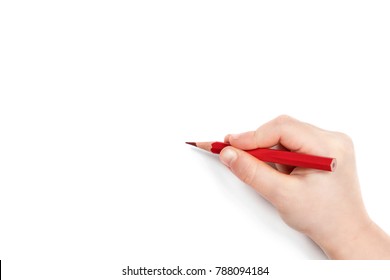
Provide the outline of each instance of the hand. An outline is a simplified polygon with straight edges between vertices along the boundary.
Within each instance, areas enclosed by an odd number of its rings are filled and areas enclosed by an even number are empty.
[[[233,146],[224,148],[220,155],[221,161],[230,168],[233,173],[243,181],[252,187],[275,206],[284,221],[293,228],[307,235],[322,248],[329,258],[346,259],[390,259],[390,237],[371,221],[365,209],[361,195],[355,164],[353,144],[349,137],[341,133],[327,131],[299,121],[287,116],[281,116],[261,126],[255,131],[246,132],[241,134],[227,135],[224,141],[228,142]],[[277,145],[281,148],[296,152],[336,158],[337,166],[334,172],[319,171],[313,169],[295,168],[278,165],[274,168],[241,150],[272,147]]]

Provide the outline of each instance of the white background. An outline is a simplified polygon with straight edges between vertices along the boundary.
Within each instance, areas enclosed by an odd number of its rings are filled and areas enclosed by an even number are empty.
[[[183,141],[222,140],[225,134],[252,130],[280,114],[288,114],[326,129],[343,131],[354,139],[363,196],[369,213],[380,226],[390,233],[388,164],[390,135],[388,95],[390,91],[390,6],[387,1],[74,1],[14,1],[0,2],[0,254],[4,279],[131,279],[121,275],[123,267],[198,267],[211,269],[215,266],[270,266],[272,279],[308,273],[316,278],[367,273],[377,279],[389,274],[390,263],[332,264],[321,262],[290,262],[300,260],[322,260],[327,258],[309,239],[286,226],[271,205],[237,179],[213,156],[185,145]]]

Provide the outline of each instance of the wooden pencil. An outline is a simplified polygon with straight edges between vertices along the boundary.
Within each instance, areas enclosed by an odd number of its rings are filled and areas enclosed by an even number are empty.
[[[334,158],[325,157],[312,155],[293,152],[266,148],[257,148],[259,149],[247,150],[245,151],[260,160],[266,162],[274,163],[298,167],[308,168],[321,170],[328,171],[334,171],[336,167],[336,159]],[[217,142],[185,142],[188,144],[216,154],[218,154],[226,147],[231,145],[227,143]]]

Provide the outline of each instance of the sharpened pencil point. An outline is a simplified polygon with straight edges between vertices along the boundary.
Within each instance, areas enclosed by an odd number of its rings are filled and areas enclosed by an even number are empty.
[[[197,147],[196,142],[184,142],[187,144],[192,145],[196,147],[196,145]]]

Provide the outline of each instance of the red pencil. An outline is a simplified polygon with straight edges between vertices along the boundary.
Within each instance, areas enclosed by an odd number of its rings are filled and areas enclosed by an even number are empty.
[[[323,157],[287,151],[270,149],[266,148],[257,148],[259,149],[247,150],[245,151],[260,160],[266,162],[276,163],[285,165],[315,169],[323,170],[328,171],[334,171],[336,167],[336,158]],[[219,142],[186,142],[186,144],[192,145],[210,152],[217,154],[219,154],[224,147],[230,146],[230,144]]]

